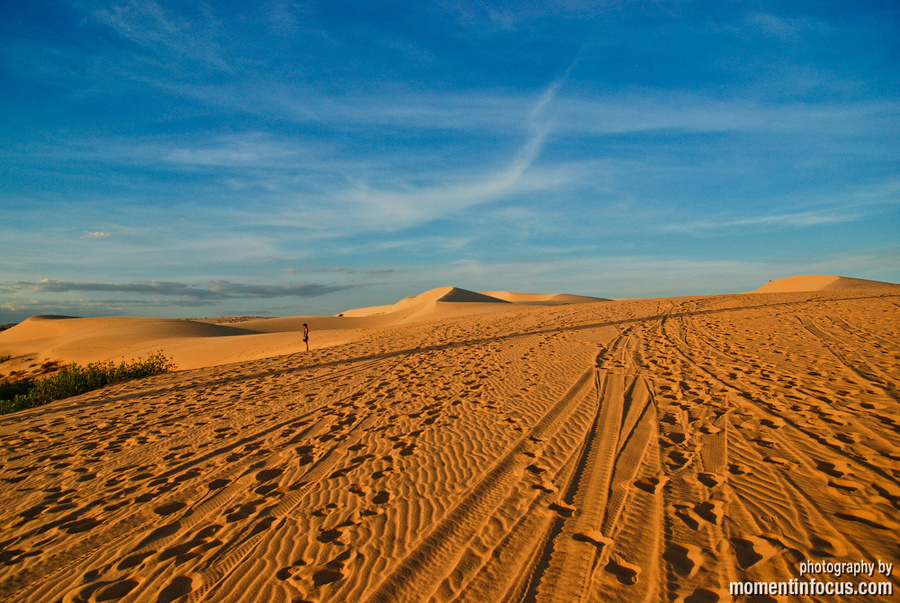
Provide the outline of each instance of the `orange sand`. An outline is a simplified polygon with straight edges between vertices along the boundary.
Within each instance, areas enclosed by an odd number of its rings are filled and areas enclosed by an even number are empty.
[[[0,353],[66,354],[115,353],[126,356],[164,344],[187,359],[193,354],[233,362],[126,383],[0,418],[0,601],[423,602],[728,601],[729,581],[797,579],[800,561],[880,561],[900,565],[897,542],[900,531],[900,292],[896,286],[833,288],[834,280],[810,292],[769,293],[534,306],[535,295],[492,302],[447,288],[390,306],[323,319],[317,332],[335,339],[309,353],[275,354],[297,350],[297,318],[248,321],[230,326],[144,319],[34,319],[0,334]],[[893,600],[845,597],[808,600]],[[247,350],[245,360],[226,350]]]

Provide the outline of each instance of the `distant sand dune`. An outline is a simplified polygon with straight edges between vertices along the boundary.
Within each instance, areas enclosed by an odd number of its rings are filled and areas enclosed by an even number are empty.
[[[21,603],[86,601],[259,603],[315,601],[319,603],[495,602],[728,601],[730,582],[795,580],[800,562],[881,561],[899,567],[900,487],[900,295],[895,289],[849,289],[767,295],[726,295],[543,306],[492,302],[448,289],[406,299],[371,317],[322,318],[322,330],[346,341],[309,351],[153,376],[0,418],[0,600]],[[135,319],[33,319],[10,331],[21,341],[63,341],[87,349],[102,332],[125,343],[148,332],[197,345],[194,354],[214,357],[238,341],[256,355],[283,336],[294,342],[303,317],[240,322],[241,333],[206,323]],[[802,578],[857,583],[863,578],[817,574]],[[900,589],[900,572],[886,578],[877,573],[870,579]],[[468,306],[505,308],[455,317]],[[892,596],[839,599],[889,601]],[[447,302],[446,295],[478,301]]]
[[[754,292],[762,293],[804,292],[815,291],[853,291],[863,289],[878,289],[895,291],[900,289],[900,285],[878,281],[829,275],[800,275],[770,281]]]
[[[418,295],[408,297],[393,305],[364,308],[345,311],[341,316],[346,317],[381,317],[382,323],[402,323],[454,316],[456,317],[492,311],[508,311],[511,304],[518,306],[527,305],[545,306],[606,301],[600,298],[566,294],[547,294],[499,292],[475,292],[453,287],[443,287],[427,291]]]
[[[9,353],[19,358],[4,365],[6,374],[17,369],[27,374],[30,366],[46,361],[86,363],[111,360],[120,361],[161,352],[172,358],[181,370],[247,361],[304,351],[301,333],[303,324],[307,323],[312,331],[310,348],[320,348],[345,343],[360,336],[363,331],[412,322],[466,316],[491,311],[512,309],[514,304],[545,305],[599,301],[585,296],[502,293],[507,299],[453,287],[442,287],[409,297],[393,305],[349,310],[338,316],[305,316],[264,319],[247,319],[227,324],[216,324],[216,320],[179,320],[126,317],[102,318],[79,318],[56,316],[35,316],[0,334],[0,353]]]
[[[586,296],[567,294],[548,294],[518,293],[503,291],[497,292],[486,292],[483,294],[499,299],[518,304],[549,305],[558,305],[576,303],[586,303],[604,301],[609,301],[609,299]]]

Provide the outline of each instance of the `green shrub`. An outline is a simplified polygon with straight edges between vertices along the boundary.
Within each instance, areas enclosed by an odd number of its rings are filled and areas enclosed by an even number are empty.
[[[13,357],[9,354],[0,354],[0,363],[5,362],[11,359]]]
[[[0,385],[0,414],[31,408],[53,401],[73,396],[100,388],[106,385],[132,379],[137,379],[167,372],[174,368],[174,363],[160,352],[145,359],[139,359],[117,365],[111,361],[107,363],[92,363],[85,366],[74,364],[65,367],[53,376],[37,380],[24,380]]]
[[[0,382],[0,400],[11,400],[18,396],[26,394],[32,386],[33,380],[29,379],[23,379],[18,381],[6,382]]]

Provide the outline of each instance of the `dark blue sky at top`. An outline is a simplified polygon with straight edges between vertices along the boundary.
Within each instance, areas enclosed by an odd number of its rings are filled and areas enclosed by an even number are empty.
[[[900,281],[900,153],[900,6],[893,2],[449,2],[421,3],[282,2],[240,3],[83,1],[18,3],[0,8],[0,204],[0,323],[37,313],[186,315],[335,313],[349,307],[385,303],[436,286],[582,293],[603,296],[654,296],[742,291],[793,273],[830,273]]]

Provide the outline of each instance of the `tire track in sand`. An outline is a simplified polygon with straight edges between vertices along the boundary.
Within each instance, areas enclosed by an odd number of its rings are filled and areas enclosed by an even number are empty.
[[[398,601],[426,600],[445,576],[445,559],[457,557],[464,546],[511,493],[532,460],[527,454],[535,441],[545,440],[553,435],[579,404],[595,384],[595,367],[590,366],[570,388],[542,417],[531,430],[526,433],[495,463],[481,477],[462,498],[412,550],[405,558],[395,565],[384,580],[363,599],[370,603],[383,603]]]
[[[635,339],[630,335],[619,339],[609,351],[608,357],[598,356],[595,378],[597,382],[598,407],[591,430],[587,434],[582,453],[568,490],[565,502],[569,503],[554,526],[553,536],[546,544],[529,591],[523,597],[524,602],[578,602],[587,600],[597,572],[604,567],[618,575],[621,581],[630,583],[642,569],[620,559],[608,563],[623,506],[629,495],[631,486],[646,454],[655,429],[655,410],[646,383],[636,373]]]

